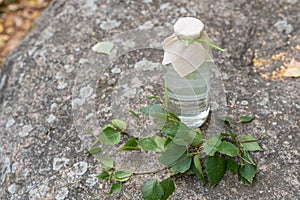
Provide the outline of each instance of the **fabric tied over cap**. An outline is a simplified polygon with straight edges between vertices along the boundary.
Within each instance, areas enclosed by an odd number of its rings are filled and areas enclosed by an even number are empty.
[[[209,40],[209,39],[205,32],[202,31],[203,25],[201,21],[195,18],[186,17],[190,19],[182,18],[185,19],[180,22],[181,19],[176,22],[174,26],[175,33],[169,37],[164,40],[162,44],[164,51],[163,65],[172,64],[178,74],[183,77],[193,72],[205,62],[212,60],[212,56],[210,47],[204,42]],[[194,34],[187,36],[186,30],[181,30],[181,28],[187,27],[188,24],[189,29],[193,29]],[[195,24],[198,20],[202,24]],[[195,35],[195,30],[198,31],[198,35]],[[188,23],[192,21],[192,24]],[[198,27],[194,26],[198,25]],[[198,36],[197,38],[194,36]]]

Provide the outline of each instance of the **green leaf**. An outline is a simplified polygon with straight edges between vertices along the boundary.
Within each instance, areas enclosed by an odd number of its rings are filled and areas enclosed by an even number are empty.
[[[117,144],[120,142],[121,136],[119,132],[120,131],[118,131],[113,128],[108,126],[109,127],[104,128],[98,139],[99,139],[100,142],[104,144],[110,145]]]
[[[243,149],[241,151],[241,157],[250,163],[254,165],[256,165],[256,164],[253,159],[252,160],[250,153]],[[244,164],[246,162],[243,160],[241,160],[241,164]]]
[[[121,151],[126,150],[130,151],[131,150],[138,150],[139,152],[140,148],[137,147],[138,143],[137,142],[137,138],[130,138],[125,144],[125,145],[118,149]]]
[[[161,187],[162,186],[164,193],[164,195],[159,199],[162,200],[167,200],[171,194],[175,191],[175,186],[173,180],[170,178],[168,178],[160,182]]]
[[[238,170],[239,166],[237,162],[235,162],[232,158],[228,158],[226,159],[227,165],[227,169],[228,169],[233,173],[235,174]]]
[[[127,125],[128,124],[124,121],[116,119],[113,119],[112,121],[112,125],[119,130],[124,131],[126,129]]]
[[[148,99],[158,99],[161,103],[162,101],[162,100],[160,96],[149,96]]]
[[[295,66],[294,66],[290,64],[289,63],[288,67],[283,75],[285,77],[292,77],[296,78],[300,77],[300,68],[296,66],[296,63]]]
[[[176,123],[176,124],[170,127],[163,128],[162,131],[163,133],[167,135],[167,136],[172,138],[175,137],[175,136],[177,133],[180,127],[180,124]]]
[[[139,111],[145,116],[166,116],[167,112],[160,106],[162,105],[157,104],[153,104],[146,107],[142,108],[139,109]]]
[[[222,157],[217,156],[213,156],[211,157],[207,157],[205,161],[205,165],[208,178],[209,182],[211,187],[213,187],[220,182],[226,171],[227,166],[226,165],[226,159]]]
[[[97,177],[97,178],[105,180],[109,179],[110,175],[110,173],[106,171],[104,171],[100,173]]]
[[[167,116],[168,120],[178,123],[182,122],[181,121],[180,119],[176,114],[169,112]]]
[[[227,117],[221,116],[217,118],[220,119],[218,120],[224,121],[224,122],[229,124],[230,126],[231,124],[231,119]]]
[[[187,150],[185,146],[177,145],[173,143],[170,143],[168,147],[165,152],[164,151],[158,159],[160,163],[166,166],[169,166],[179,159],[183,154],[186,154],[186,150]]]
[[[113,177],[114,175],[114,179],[120,182],[125,182],[129,180],[132,174],[131,172],[127,171],[116,171],[115,173],[114,171]]]
[[[102,149],[98,147],[94,147],[96,148],[93,148],[85,152],[85,154],[91,155],[99,153],[101,150]]]
[[[199,157],[199,155],[195,155],[193,158],[193,162],[191,168],[191,169],[196,175],[202,183],[202,185],[204,185],[206,181],[205,182],[205,177],[204,177],[202,168],[201,163]]]
[[[145,150],[152,151],[156,151],[158,148],[156,143],[153,138],[147,137],[149,138],[144,138],[138,141],[137,142],[139,146]]]
[[[255,118],[256,117],[245,116],[241,116],[239,122],[240,123],[248,123],[254,120]]]
[[[157,180],[150,180],[146,182],[145,182],[142,187],[142,196],[144,200],[159,200],[163,197],[164,193],[164,191],[163,187],[159,184]]]
[[[196,130],[192,130],[196,133],[195,136],[195,137],[191,145],[193,146],[197,146],[201,144],[203,141],[203,137],[200,129],[194,129]]]
[[[113,194],[121,192],[122,186],[120,183],[113,183],[110,190],[109,194]]]
[[[233,157],[238,155],[239,148],[230,142],[224,141],[218,146],[217,150],[219,153]]]
[[[253,179],[254,178],[257,171],[257,166],[249,164],[244,164],[246,165],[241,166],[239,170],[239,175],[245,179],[250,183],[252,183]]]
[[[189,170],[191,166],[192,158],[188,157],[188,156],[186,153],[184,154],[173,163],[177,163],[178,162],[178,164],[176,164],[176,165],[172,167],[172,170],[177,173],[177,172],[184,173]]]
[[[114,44],[112,42],[106,41],[104,42],[99,42],[92,47],[92,51],[99,53],[101,53],[105,54],[110,55],[112,48],[113,50]]]
[[[256,138],[251,135],[247,135],[245,136],[244,136],[240,138],[241,146],[244,147],[245,150],[250,151],[261,151],[263,150],[260,146],[256,141]],[[254,142],[251,142],[252,141]]]
[[[154,140],[155,141],[158,148],[162,151],[166,150],[165,149],[165,147],[166,139],[163,138],[159,136],[156,136]]]
[[[99,159],[103,166],[105,170],[109,170],[113,168],[114,167],[114,163],[113,158],[109,157],[103,157],[99,158]]]
[[[238,142],[235,132],[234,134],[230,128],[228,128],[229,134],[232,140],[237,144],[238,144]]]
[[[198,39],[196,40],[199,42],[203,42],[207,44],[207,45],[212,47],[220,51],[224,51],[226,50],[214,44],[208,40]]]
[[[132,116],[137,118],[140,119],[139,115],[135,112],[131,110],[129,110],[129,112]]]
[[[221,143],[221,141],[223,137],[222,135],[214,135],[210,137],[209,140],[206,141],[203,146],[204,147],[204,151],[207,155],[212,156],[214,155],[217,150],[218,147]]]
[[[185,124],[181,123],[179,125],[178,131],[174,138],[173,137],[173,142],[178,145],[186,146],[187,149],[193,142],[195,138],[196,134],[197,133],[188,128]]]

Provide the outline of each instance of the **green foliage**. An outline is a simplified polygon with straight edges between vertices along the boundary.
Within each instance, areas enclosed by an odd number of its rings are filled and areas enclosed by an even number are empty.
[[[195,147],[196,146],[200,145],[203,141],[203,137],[200,129],[199,129],[192,130],[195,132],[195,136],[193,140],[191,145]]]
[[[210,156],[206,158],[205,163],[206,171],[211,188],[212,187],[213,187],[218,183],[220,182],[225,173],[227,168],[226,164],[226,159],[222,157],[218,156]]]
[[[101,172],[97,177],[97,178],[105,180],[108,180],[110,178],[111,174],[109,172],[105,171],[103,172]]]
[[[159,136],[156,136],[154,140],[157,146],[160,150],[160,151],[164,151],[165,149],[166,139],[163,138]]]
[[[113,122],[111,122],[114,127],[119,130],[122,131],[126,130],[127,124],[126,122],[121,120],[115,119],[113,120],[111,121]]]
[[[157,145],[154,139],[147,137],[148,138],[144,138],[138,141],[138,144],[142,149],[150,151],[160,151],[160,150]]]
[[[100,152],[101,152],[101,148],[97,147],[93,148],[85,152],[85,154],[91,155],[96,154]]]
[[[153,105],[148,106],[140,109],[139,111],[145,116],[164,117],[166,117],[167,113],[161,106],[162,105],[157,104],[153,104]]]
[[[114,162],[112,158],[110,157],[101,157],[103,158],[99,158],[99,159],[103,166],[105,170],[109,170],[113,168],[114,166]]]
[[[129,110],[129,112],[132,116],[137,118],[140,119],[140,116],[135,112],[131,110]]]
[[[256,117],[242,116],[241,115],[239,122],[242,123],[248,123],[254,120],[255,118]]]
[[[195,155],[193,158],[193,162],[191,168],[191,169],[196,175],[202,183],[204,185],[206,181],[204,176],[201,164],[199,157],[199,155]]]
[[[106,128],[102,130],[102,134],[100,134],[99,138],[98,138],[101,143],[109,145],[118,144],[120,141],[121,137],[120,132],[111,127],[106,127]]]
[[[176,143],[172,143],[170,144],[169,144],[167,149],[162,153],[158,159],[158,161],[162,164],[166,166],[170,166],[176,162],[183,154],[186,154],[186,150],[187,150],[185,146],[174,144]]]
[[[159,200],[163,197],[164,193],[164,190],[161,184],[156,180],[150,180],[146,182],[145,182],[142,187],[142,195],[144,200]]]
[[[262,151],[262,149],[257,142],[257,139],[251,135],[247,135],[245,136],[244,136],[239,139],[241,143],[241,146],[247,151]]]
[[[256,165],[246,164],[242,166],[239,169],[239,175],[244,178],[247,182],[252,183],[254,177],[257,172],[257,167]]]
[[[151,99],[159,99],[162,104],[153,104],[139,110],[139,114],[130,110],[131,115],[137,119],[142,119],[142,117],[153,117],[156,124],[160,127],[159,134],[154,137],[142,137],[140,138],[132,137],[126,132],[127,125],[125,121],[115,119],[109,124],[103,127],[102,131],[95,141],[107,145],[118,145],[119,151],[140,151],[144,153],[151,152],[158,153],[158,161],[165,167],[154,171],[136,173],[124,170],[115,169],[114,164],[114,160],[110,157],[101,157],[99,159],[104,169],[97,177],[102,180],[111,182],[110,194],[121,192],[123,183],[127,182],[135,176],[148,174],[153,176],[163,171],[168,171],[171,176],[181,173],[189,175],[195,175],[201,182],[203,186],[208,180],[210,187],[216,186],[222,179],[227,170],[238,175],[239,180],[245,184],[252,184],[257,172],[257,164],[252,158],[250,152],[259,151],[263,151],[258,143],[258,139],[251,135],[244,135],[240,137],[233,131],[232,124],[247,123],[252,121],[255,117],[240,117],[239,121],[234,123],[227,117],[219,118],[227,123],[227,132],[214,135],[208,138],[204,138],[200,129],[189,129],[176,115],[168,112],[160,97],[151,97]],[[157,180],[149,180],[144,183],[142,187],[142,197],[146,200],[167,200],[175,190],[175,184],[170,177],[160,182]],[[96,147],[84,152],[89,155],[99,153],[101,149]],[[130,137],[126,141],[122,141],[127,137],[121,137],[123,133]],[[122,142],[123,146],[119,145]]]
[[[230,125],[231,125],[231,122],[230,118],[222,116],[220,117],[218,117],[218,119],[227,123]]]
[[[223,142],[221,141],[223,136],[221,134],[219,135],[214,135],[209,138],[204,144],[203,147],[204,147],[204,151],[207,155],[212,156],[214,155],[217,150],[218,146]]]
[[[160,184],[162,187],[164,191],[164,192],[163,196],[159,199],[162,200],[167,200],[170,195],[175,191],[175,186],[173,180],[170,178],[168,178],[160,182]]]
[[[126,150],[130,151],[128,150],[139,150],[141,149],[136,146],[138,146],[138,142],[137,144],[138,139],[136,138],[130,138],[125,144],[125,145],[118,149],[121,151]]]
[[[114,194],[120,192],[121,192],[122,186],[120,183],[113,183],[110,190],[109,194]]]
[[[227,169],[231,171],[231,172],[235,174],[235,172],[236,174],[239,168],[239,166],[237,162],[235,162],[232,158],[228,158],[226,159],[227,165]]]
[[[114,171],[113,178],[115,180],[121,182],[125,182],[129,180],[132,174],[131,172],[127,171],[116,171],[115,173]]]
[[[223,141],[217,148],[217,150],[219,153],[233,157],[238,155],[239,148],[230,142],[226,141]]]
[[[177,160],[176,160],[171,169],[175,172],[173,173],[184,173],[190,169],[192,161],[192,158],[185,153]]]

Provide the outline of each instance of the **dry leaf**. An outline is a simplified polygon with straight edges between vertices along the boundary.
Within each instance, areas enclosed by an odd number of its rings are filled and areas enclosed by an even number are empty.
[[[95,45],[92,48],[92,50],[98,53],[103,53],[108,55],[110,54],[112,49],[113,49],[114,45],[112,42],[107,41],[105,42],[99,42]]]
[[[285,77],[292,77],[296,78],[300,77],[300,62],[297,62],[294,58],[289,64],[285,64],[286,70],[284,74],[282,75]]]

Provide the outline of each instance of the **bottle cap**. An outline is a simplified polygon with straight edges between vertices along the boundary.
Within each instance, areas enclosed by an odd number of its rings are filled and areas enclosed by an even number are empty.
[[[204,26],[204,25],[199,19],[192,17],[183,17],[185,18],[180,18],[174,25],[174,32],[176,36],[182,39],[195,39],[199,38],[202,30],[203,30]]]

